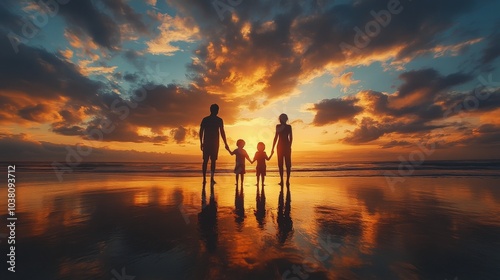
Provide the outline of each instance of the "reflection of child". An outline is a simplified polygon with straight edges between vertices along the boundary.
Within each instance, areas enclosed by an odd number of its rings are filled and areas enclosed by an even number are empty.
[[[237,146],[238,148],[233,151],[228,150],[231,155],[236,155],[236,162],[234,172],[236,175],[236,185],[238,185],[238,179],[239,179],[238,175],[242,176],[241,177],[241,186],[243,186],[244,176],[245,172],[246,174],[245,167],[245,159],[247,159],[251,164],[252,162],[247,153],[243,148],[245,145],[245,141],[241,139],[240,138],[237,142]]]
[[[269,161],[273,154],[273,151],[269,157],[268,157],[265,151],[265,145],[263,142],[259,142],[257,146],[257,151],[255,154],[253,161],[257,161],[256,171],[257,181],[257,185],[259,185],[259,177],[261,177],[262,185],[263,187],[266,174],[266,160]]]

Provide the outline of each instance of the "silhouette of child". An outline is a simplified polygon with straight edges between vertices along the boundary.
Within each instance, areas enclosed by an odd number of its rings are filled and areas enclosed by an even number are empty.
[[[256,171],[257,181],[257,187],[259,184],[259,178],[260,176],[262,182],[262,186],[264,186],[264,182],[266,174],[266,160],[269,161],[272,156],[274,152],[274,150],[269,157],[267,155],[265,151],[265,145],[262,141],[257,144],[257,152],[256,152],[254,157],[253,162],[257,161]]]
[[[233,151],[228,150],[231,155],[236,155],[236,162],[234,172],[236,175],[236,185],[238,185],[238,181],[240,175],[241,178],[241,186],[243,186],[244,178],[244,174],[246,173],[245,166],[245,159],[246,159],[251,163],[253,163],[250,159],[247,152],[243,149],[245,145],[245,141],[241,139],[237,140],[237,146],[238,148]]]

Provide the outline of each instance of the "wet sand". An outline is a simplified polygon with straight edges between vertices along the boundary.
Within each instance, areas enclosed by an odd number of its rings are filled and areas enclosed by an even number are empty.
[[[0,244],[2,259],[1,279],[133,279],[213,279],[500,279],[500,179],[486,177],[406,178],[403,184],[391,188],[384,177],[308,177],[292,178],[290,189],[280,187],[276,177],[268,177],[264,189],[255,187],[255,177],[247,175],[243,189],[235,188],[233,176],[219,176],[215,187],[203,186],[199,177],[172,177],[120,174],[73,174],[60,183],[55,180],[53,174],[18,174],[17,190],[16,273],[7,272],[6,255],[8,248],[4,238]],[[6,222],[6,199],[0,201],[0,220]],[[2,197],[6,197],[6,188],[1,188]],[[7,233],[3,225],[0,235]]]

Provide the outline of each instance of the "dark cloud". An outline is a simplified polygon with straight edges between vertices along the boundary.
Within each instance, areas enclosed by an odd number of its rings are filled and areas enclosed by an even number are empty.
[[[387,132],[387,128],[385,125],[381,124],[370,118],[363,118],[356,129],[350,133],[347,137],[342,140],[345,142],[351,144],[359,144],[369,142],[375,140],[379,138]]]
[[[166,136],[162,135],[140,135],[136,127],[126,122],[113,122],[109,120],[105,120],[107,123],[103,124],[104,120],[98,118],[89,125],[82,136],[86,139],[102,141],[110,142],[109,141],[127,142],[144,143],[142,142],[159,143],[165,143],[170,139]]]
[[[11,55],[10,49],[13,47],[6,41],[1,39],[0,44],[0,61],[2,61],[2,67],[0,67],[0,90],[3,92],[22,92],[30,95],[31,98],[57,100],[61,95],[69,98],[75,101],[88,102],[88,100],[95,102],[95,96],[103,88],[103,84],[99,82],[91,80],[81,74],[76,66],[42,49],[22,45],[18,46],[23,55]],[[1,34],[2,38],[6,34]]]
[[[483,64],[489,64],[495,61],[500,55],[500,24],[497,24],[496,27],[493,32],[487,39],[487,45],[483,52],[481,60],[482,65]]]
[[[99,10],[94,4],[94,1],[71,1],[66,4],[60,6],[60,13],[68,23],[73,33],[77,35],[85,34],[89,35],[96,44],[111,50],[117,49],[121,42],[120,30],[119,27],[113,18]]]
[[[402,98],[415,93],[417,91],[424,90],[425,95],[422,97],[426,98],[434,96],[440,91],[456,85],[462,84],[472,79],[472,76],[461,73],[454,73],[447,76],[441,76],[437,70],[430,68],[405,72],[398,77],[405,82],[398,88],[398,97]]]
[[[128,50],[124,52],[123,51],[123,55],[127,61],[128,61],[132,64],[137,68],[140,69],[144,69],[145,63],[145,62],[142,55],[137,51],[133,50]]]
[[[17,32],[20,30],[23,23],[20,17],[9,10],[12,6],[12,1],[2,1],[2,3],[0,3],[0,27]]]
[[[114,15],[116,19],[124,21],[128,23],[132,26],[134,30],[144,34],[144,33],[148,33],[147,27],[143,20],[142,16],[134,11],[125,1],[121,0],[101,0],[111,11]]]
[[[325,99],[318,103],[314,104],[309,110],[315,112],[315,116],[312,124],[319,126],[337,122],[343,120],[350,122],[354,122],[353,118],[364,110],[361,106],[354,105],[359,100],[352,98],[334,98],[332,99]]]
[[[408,141],[403,141],[393,140],[383,144],[381,147],[385,149],[389,148],[398,147],[408,147],[414,145],[414,144]]]
[[[38,122],[42,122],[45,121],[44,115],[52,113],[51,112],[51,108],[48,106],[44,104],[36,104],[38,105],[31,106],[27,106],[23,108],[18,111],[18,115],[23,118],[27,120]]]
[[[187,135],[188,131],[187,129],[181,126],[180,127],[172,130],[171,133],[171,134],[176,142],[177,143],[184,143]]]
[[[500,125],[496,124],[484,124],[477,128],[473,130],[474,133],[456,142],[458,144],[475,146],[480,145],[493,145],[497,146],[500,145]]]
[[[72,125],[74,126],[67,126],[66,127],[64,123],[54,123],[52,126],[52,131],[58,134],[69,136],[80,136],[84,134],[84,128],[80,126]]]
[[[99,1],[71,1],[64,5],[60,5],[60,13],[69,25],[70,31],[78,36],[86,34],[99,46],[112,50],[120,50],[123,37],[130,36],[131,34],[144,35],[149,35],[148,26],[141,15],[135,12],[129,4],[122,0],[101,0]],[[103,11],[102,7],[105,7],[110,13]]]
[[[140,77],[136,74],[135,74],[128,73],[124,75],[123,78],[126,81],[133,83],[137,82],[139,78]]]
[[[3,159],[10,161],[56,161],[66,166],[66,160],[69,154],[74,156],[78,155],[79,147],[72,145],[65,145],[29,139],[25,134],[12,135],[0,134],[0,151]],[[141,152],[133,150],[122,151],[103,148],[96,148],[91,145],[85,147],[89,147],[91,152],[88,154],[81,155],[81,162],[91,162],[108,161],[111,159],[125,161],[178,161],[184,159],[191,157],[184,155],[181,156],[173,154],[160,152],[156,153],[148,152]],[[84,142],[78,145],[86,145],[91,144],[91,142]],[[199,158],[193,156],[191,159]],[[86,152],[87,148],[83,148]]]

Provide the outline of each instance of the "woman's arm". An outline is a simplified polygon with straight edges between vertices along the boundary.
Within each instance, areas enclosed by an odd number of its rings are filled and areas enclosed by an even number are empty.
[[[274,152],[274,148],[278,138],[278,126],[276,126],[275,136],[273,141],[272,148],[272,153]]]

